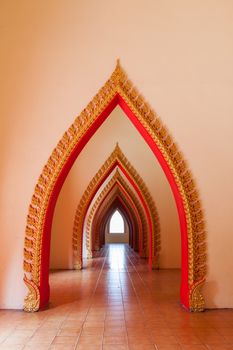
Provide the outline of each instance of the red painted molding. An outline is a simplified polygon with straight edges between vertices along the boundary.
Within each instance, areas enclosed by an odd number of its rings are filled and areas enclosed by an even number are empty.
[[[84,147],[98,129],[107,118],[118,103],[122,109],[142,136],[152,151],[159,162],[168,180],[174,195],[179,216],[181,234],[182,248],[182,264],[181,287],[181,303],[187,308],[189,308],[189,295],[188,272],[188,243],[186,219],[181,195],[177,186],[172,172],[162,154],[153,140],[147,131],[137,118],[121,96],[117,94],[105,109],[99,116],[77,144],[64,165],[55,183],[48,205],[45,217],[42,239],[41,264],[40,285],[40,308],[46,306],[49,300],[49,263],[50,249],[51,227],[54,210],[59,193],[66,178],[74,162]]]
[[[130,218],[129,222],[128,220],[128,225],[130,226],[132,221],[133,225],[134,226],[138,228],[139,234],[140,235],[142,235],[142,225],[139,214],[136,207],[133,202],[130,196],[127,197],[125,196],[128,200],[128,208],[126,205],[119,195],[119,194],[114,195],[118,198],[118,202],[121,206],[121,210],[126,210]],[[107,199],[107,198],[112,191],[114,187],[115,188],[116,184],[119,189],[120,189],[118,180],[116,181],[106,194],[99,206],[98,210],[97,210],[94,218],[93,219],[93,231],[99,231],[95,229],[95,222],[98,222],[98,218],[101,217],[101,220],[103,216],[101,210],[103,210],[102,207]],[[134,213],[135,219],[136,220],[133,220],[132,215],[134,215],[130,213],[130,209]],[[136,228],[134,228],[132,232],[134,232]],[[105,209],[108,210],[108,207]],[[86,210],[85,217],[87,212]],[[126,217],[128,216],[125,213]],[[139,238],[142,240],[142,237]],[[121,189],[121,193],[123,193]]]
[[[115,199],[114,200],[107,209],[105,207],[105,211],[98,214],[96,213],[97,218],[96,216],[93,220],[93,226],[96,228],[92,231],[99,233],[98,234],[103,236],[105,234],[105,230],[104,230],[109,219],[112,215],[117,209],[119,210],[126,221],[128,225],[129,229],[130,238],[130,242],[129,242],[131,247],[134,248],[133,243],[135,239],[136,239],[139,231],[135,229],[137,228],[138,224],[136,220],[130,212],[130,210],[124,202],[122,198],[117,194]],[[101,237],[100,241],[103,241],[103,237]],[[100,210],[101,212],[101,207]]]
[[[87,213],[92,201],[99,189],[107,178],[115,169],[118,166],[126,177],[129,182],[133,187],[136,191],[138,195],[145,212],[148,222],[151,222],[151,219],[149,214],[149,210],[147,204],[144,199],[140,190],[140,189],[135,182],[120,163],[117,160],[112,166],[107,173],[107,174],[99,183],[96,189],[93,193],[88,203],[88,205],[86,209],[84,217],[85,217]],[[137,212],[137,210],[131,198],[125,190],[123,186],[117,181],[118,187],[119,187],[126,197],[131,204],[131,207],[134,208],[134,211]],[[149,258],[148,262],[150,269],[152,266],[152,249],[150,249],[149,254]],[[152,222],[150,226],[149,228],[149,232],[150,242],[152,241],[152,236],[153,232],[152,227]],[[111,191],[115,184],[114,183],[108,192],[108,193]],[[81,248],[83,245],[83,236],[82,239]],[[82,228],[82,233],[84,228],[84,226],[83,225]],[[139,217],[139,214],[136,215]],[[140,236],[141,240],[143,239]],[[84,225],[84,221],[83,224]]]

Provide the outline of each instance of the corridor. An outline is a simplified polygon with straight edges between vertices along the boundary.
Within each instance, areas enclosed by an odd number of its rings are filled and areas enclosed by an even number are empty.
[[[179,288],[180,270],[165,270],[149,271],[145,260],[139,259],[137,254],[130,249],[128,245],[120,244],[113,244],[103,248],[95,259],[87,260],[86,265],[82,271],[52,271],[50,276],[51,294],[51,302],[48,309],[37,313],[31,314],[20,311],[14,311],[4,310],[0,311],[0,349],[29,350],[55,349],[68,350],[74,349],[83,350],[156,350],[182,350],[202,350],[233,349],[233,311],[222,310],[216,311],[209,311],[199,314],[191,314],[181,308],[179,304]]]

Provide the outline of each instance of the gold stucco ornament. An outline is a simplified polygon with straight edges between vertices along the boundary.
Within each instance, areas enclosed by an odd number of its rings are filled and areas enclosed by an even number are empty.
[[[87,218],[86,233],[86,247],[88,252],[91,252],[92,242],[92,223],[96,213],[100,205],[113,185],[119,183],[125,190],[133,201],[141,220],[142,226],[142,231],[141,233],[143,237],[142,244],[142,251],[148,256],[150,236],[148,221],[144,209],[141,202],[136,194],[124,177],[121,174],[117,167],[115,173],[109,181],[96,199]],[[118,145],[102,167],[100,169],[105,169],[104,174],[109,167],[105,167],[106,162],[110,165],[109,160],[111,158],[116,160],[121,158],[124,160],[124,164],[128,164],[127,167],[132,177],[139,186],[140,192],[144,197],[147,202],[147,206],[151,209],[153,223],[152,242],[153,249],[152,250],[153,258],[152,256],[153,261],[158,260],[160,248],[160,226],[156,207],[152,198],[145,184],[136,171],[129,163]],[[75,218],[73,233],[73,246],[76,259],[79,254],[79,260],[82,260],[80,247],[82,246],[77,244],[77,234],[82,235],[82,231],[78,231],[79,227],[78,223],[81,223],[80,227],[82,228],[82,223],[80,217],[84,207],[82,203],[87,203],[82,198],[80,202],[81,206],[78,206]],[[96,188],[96,186],[88,185],[87,190],[83,193],[88,193],[87,200],[91,196]],[[98,182],[92,179],[90,184],[98,184]],[[98,172],[94,177],[99,180]],[[85,219],[84,214],[83,217]]]
[[[198,281],[193,287],[190,294],[190,311],[197,312],[203,311],[205,306],[205,302],[203,297],[201,293],[201,288],[204,282],[204,278],[202,281]]]
[[[24,301],[24,310],[28,312],[37,311],[39,308],[40,296],[38,287],[31,281],[27,279],[26,275],[24,275],[24,281],[27,286],[29,290],[29,292],[26,297]]]
[[[147,206],[152,226],[151,238],[152,246],[152,252],[153,262],[158,261],[160,246],[160,229],[157,210],[153,199],[145,183],[136,170],[124,155],[118,143],[115,148],[88,185],[80,201],[76,211],[73,232],[73,248],[75,260],[74,264],[77,266],[82,267],[82,256],[81,252],[83,228],[85,217],[91,199],[97,190],[101,182],[105,178],[112,166],[118,162],[135,182]],[[114,178],[110,181],[110,185],[107,185],[105,191],[107,191],[112,182],[117,178],[119,181],[123,182],[128,191],[137,204],[139,201],[135,196],[129,186],[118,172],[117,172]],[[145,231],[144,238],[144,251],[148,251],[149,237],[149,228],[146,218],[142,221],[144,225],[143,230]],[[87,249],[91,257],[91,243],[90,234],[91,230],[90,223],[90,218],[87,224],[87,233],[86,237]],[[104,191],[96,201],[90,215],[94,215],[94,211],[98,208],[98,205],[104,195]],[[145,218],[145,213],[140,215]],[[144,209],[138,209],[140,212]],[[138,204],[138,208],[142,206]],[[79,262],[76,262],[78,258]]]
[[[142,127],[154,143],[162,156],[167,168],[171,174],[177,188],[182,205],[185,224],[185,233],[187,241],[187,253],[189,305],[191,311],[201,311],[204,307],[203,298],[200,291],[200,287],[204,283],[206,271],[205,224],[201,204],[195,182],[184,158],[170,134],[160,119],[128,78],[118,61],[116,67],[111,76],[100,90],[65,133],[51,154],[39,177],[29,206],[25,236],[24,255],[24,269],[27,276],[25,282],[29,290],[28,295],[25,300],[25,309],[37,312],[40,298],[41,268],[41,261],[43,254],[42,240],[45,230],[46,215],[55,186],[62,171],[67,163],[72,152],[100,115],[117,95],[124,101]]]

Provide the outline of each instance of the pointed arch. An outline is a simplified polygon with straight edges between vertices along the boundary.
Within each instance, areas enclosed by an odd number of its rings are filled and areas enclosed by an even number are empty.
[[[130,187],[120,174],[121,173],[117,170],[115,174],[100,193],[95,202],[89,214],[86,227],[87,247],[88,254],[91,258],[91,242],[92,222],[97,210],[115,185],[118,184],[118,187],[131,204],[131,208],[136,208],[142,224],[142,229],[139,225],[140,231],[144,232],[144,235],[140,251],[145,256],[148,249],[148,245],[150,232],[148,225],[148,219],[147,212],[143,208],[143,204]],[[75,259],[75,267],[79,269],[82,267],[82,244],[83,224],[89,207],[91,203],[87,203],[86,207],[83,206],[86,197],[85,193],[92,193],[95,189],[95,194],[102,183],[99,183],[97,187],[91,185],[97,181],[93,179],[98,177],[98,172],[95,177],[92,179],[83,195],[77,208],[75,218],[73,230],[73,247]],[[154,228],[152,241],[155,248],[152,260],[154,260],[154,264],[157,263],[160,246],[160,229],[157,211],[155,207],[156,214],[153,218]],[[120,147],[118,145],[112,154]],[[94,198],[94,194],[90,197]],[[85,214],[82,213],[85,209]]]
[[[157,264],[156,259],[158,255],[158,251],[156,251],[155,240],[159,243],[159,236],[158,216],[156,207],[151,195],[145,183],[132,165],[124,155],[118,144],[117,144],[114,150],[101,167],[95,176],[91,180],[82,196],[76,211],[73,233],[73,247],[75,258],[75,268],[80,269],[82,268],[82,253],[81,249],[82,245],[82,237],[84,220],[88,209],[92,200],[104,182],[116,167],[118,167],[135,190],[143,206],[147,216],[147,220],[149,228],[149,233],[148,237],[150,241],[148,245],[149,249],[149,266],[156,265]],[[129,192],[130,192],[129,186],[126,185]],[[95,202],[95,208],[97,205]]]
[[[127,197],[123,191],[118,188],[115,194],[108,199],[108,194],[99,206],[92,220],[91,227],[91,233],[93,237],[94,235],[93,241],[98,243],[100,240],[100,234],[98,237],[98,231],[101,235],[102,228],[106,226],[105,219],[106,212],[115,204],[118,203],[121,209],[125,213],[125,217],[129,216],[129,220],[128,224],[131,228],[132,233],[130,237],[131,241],[130,242],[132,248],[139,252],[141,257],[145,257],[147,250],[146,242],[147,244],[146,229],[148,235],[148,228],[143,229],[146,225],[146,219],[145,215],[142,216],[143,212],[132,202],[132,198],[127,193]]]
[[[142,238],[143,232],[147,235],[149,234],[146,216],[144,212],[141,204],[135,196],[131,196],[132,192],[129,193],[129,187],[128,189],[125,181],[123,184],[123,180],[119,173],[116,173],[110,181],[106,185],[96,200],[88,216],[86,224],[86,247],[88,252],[88,256],[92,258],[93,245],[95,242],[96,238],[94,234],[95,230],[93,226],[93,223],[97,215],[98,218],[101,211],[113,203],[117,198],[126,206],[129,211],[133,212],[137,220],[137,226],[139,229],[139,233]],[[79,260],[80,262],[82,254],[81,251],[82,245],[77,245],[77,240],[74,248],[75,256],[79,255]],[[73,237],[75,237],[77,233],[76,228],[77,222],[75,219],[74,224]],[[144,244],[146,251],[147,237],[140,243]],[[78,269],[81,265],[81,262],[78,263]],[[77,250],[79,251],[77,254]]]
[[[92,235],[94,236],[93,243],[95,245],[92,249],[96,247],[98,251],[105,243],[105,229],[109,218],[116,209],[120,211],[125,218],[129,228],[129,243],[130,247],[136,251],[138,251],[138,245],[139,235],[143,235],[139,231],[139,227],[140,223],[136,217],[135,214],[127,201],[122,196],[121,192],[114,195],[116,196],[112,198],[111,202],[107,202],[106,204],[102,203],[101,207],[103,207],[100,213],[96,213],[95,217],[93,218],[93,222],[92,226],[93,228]]]
[[[129,80],[118,62],[114,71],[109,79],[70,127],[65,133],[52,153],[41,174],[36,185],[29,208],[27,219],[24,248],[24,267],[25,273],[24,280],[29,290],[28,294],[25,299],[24,310],[29,311],[35,311],[45,306],[49,299],[49,286],[48,279],[51,230],[52,217],[59,192],[72,165],[85,145],[114,108],[118,104],[143,137],[159,162],[169,182],[175,198],[180,221],[182,248],[181,303],[191,311],[203,310],[204,300],[199,290],[205,279],[206,267],[205,228],[199,195],[193,178],[181,153],[159,118]]]
[[[121,208],[124,207],[123,211],[129,214],[124,216],[130,217],[132,223],[132,217],[135,217],[134,223],[135,229],[138,228],[138,234],[142,240],[140,240],[141,246],[140,248],[141,254],[144,246],[146,251],[147,236],[144,240],[143,235],[148,235],[148,228],[144,223],[146,220],[144,215],[142,219],[142,214],[141,207],[138,211],[138,204],[139,203],[135,204],[125,188],[121,189],[116,181],[113,187],[99,202],[97,198],[98,203],[98,207],[92,209],[89,215],[87,221],[86,233],[89,238],[89,245],[93,252],[93,245],[96,246],[99,241],[98,232],[98,226],[95,226],[96,219],[101,217],[103,210],[106,211],[107,207],[109,207],[112,203],[117,201],[121,204]],[[131,222],[128,222],[129,227]],[[142,221],[144,218],[144,222]]]
[[[126,198],[122,191],[117,191],[115,195],[108,201],[107,197],[100,206],[98,210],[93,218],[92,227],[92,236],[94,233],[94,238],[98,244],[103,243],[103,237],[105,230],[106,225],[108,218],[114,210],[118,207],[124,213],[126,218],[129,216],[128,226],[132,227],[131,228],[131,247],[137,251],[139,246],[139,253],[141,257],[145,257],[146,249],[144,251],[142,248],[144,242],[143,237],[145,233],[143,229],[143,225],[142,220],[146,220],[144,217],[142,218],[139,213],[135,210],[130,202],[130,198]]]

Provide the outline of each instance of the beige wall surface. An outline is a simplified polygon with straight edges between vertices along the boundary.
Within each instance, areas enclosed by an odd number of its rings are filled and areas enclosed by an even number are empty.
[[[207,307],[233,307],[233,281],[231,277],[233,269],[232,249],[233,241],[232,231],[233,165],[232,158],[233,96],[233,2],[229,0],[216,1],[182,0],[134,0],[113,2],[108,0],[92,1],[76,1],[52,0],[30,1],[2,0],[0,6],[0,51],[0,89],[1,147],[0,188],[1,202],[0,289],[0,308],[22,308],[26,289],[22,283],[23,273],[22,264],[25,226],[28,206],[38,177],[52,150],[64,132],[109,76],[118,56],[129,76],[151,105],[159,114],[181,149],[196,179],[202,198],[207,226],[208,264],[207,282],[204,291]],[[103,152],[96,161],[102,160],[108,154]]]

